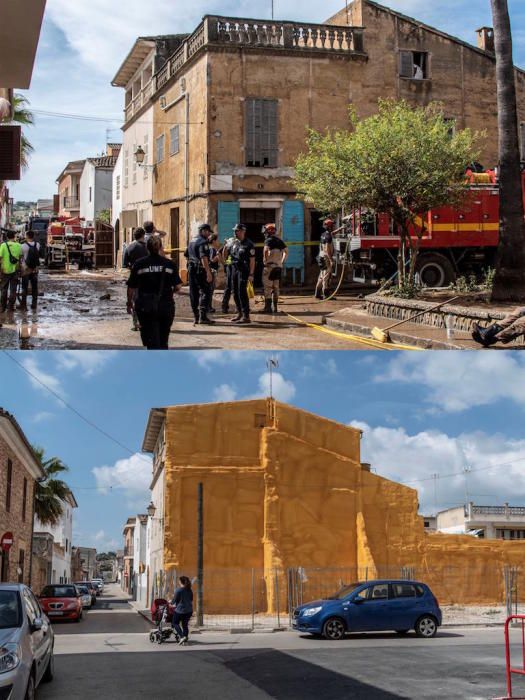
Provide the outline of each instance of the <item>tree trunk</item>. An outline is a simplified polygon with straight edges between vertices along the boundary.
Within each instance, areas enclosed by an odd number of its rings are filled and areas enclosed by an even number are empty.
[[[525,301],[525,227],[523,197],[521,178],[516,89],[512,50],[512,39],[507,0],[491,0],[494,28],[496,62],[500,173],[500,238],[497,255],[496,271],[492,295],[493,300]]]

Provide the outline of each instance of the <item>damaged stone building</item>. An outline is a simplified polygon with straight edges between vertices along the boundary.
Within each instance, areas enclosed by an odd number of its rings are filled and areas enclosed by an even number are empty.
[[[418,491],[380,476],[361,460],[361,431],[273,400],[260,399],[228,403],[176,406],[151,410],[143,444],[144,451],[153,454],[152,502],[155,507],[155,529],[152,533],[148,580],[154,580],[160,571],[195,576],[197,564],[197,484],[203,483],[205,601],[208,612],[242,611],[243,605],[249,609],[252,571],[267,582],[257,605],[260,612],[274,609],[276,590],[274,579],[278,575],[281,609],[285,609],[288,572],[306,570],[308,579],[322,578],[326,594],[333,593],[342,581],[416,575],[430,585],[442,603],[500,603],[504,597],[503,567],[520,564],[525,554],[524,541],[482,540],[467,535],[429,534],[424,530],[424,518],[418,514]]]
[[[403,98],[418,106],[440,100],[452,129],[468,127],[487,130],[482,159],[487,167],[497,163],[495,63],[491,28],[472,28],[473,45],[368,0],[355,0],[324,24],[294,23],[208,16],[182,43],[142,89],[136,107],[127,106],[125,130],[135,129],[147,113],[154,121],[147,148],[136,139],[124,162],[124,177],[152,178],[152,211],[156,226],[169,234],[169,246],[176,258],[201,221],[209,221],[224,239],[238,220],[247,225],[249,235],[257,244],[263,241],[262,225],[275,221],[284,239],[293,244],[287,264],[287,281],[300,283],[314,273],[313,264],[321,228],[320,215],[298,199],[293,180],[295,158],[304,150],[307,129],[346,128],[350,103],[363,118],[374,113],[379,98]],[[516,68],[520,118],[525,121],[525,72]],[[140,145],[147,153],[147,166],[137,170],[133,154]],[[144,65],[136,65],[125,74],[128,87],[136,84]]]

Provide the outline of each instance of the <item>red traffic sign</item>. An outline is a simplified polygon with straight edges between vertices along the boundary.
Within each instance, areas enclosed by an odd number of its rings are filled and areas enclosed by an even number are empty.
[[[0,540],[0,545],[3,551],[9,551],[13,543],[13,533],[11,532],[5,532]]]

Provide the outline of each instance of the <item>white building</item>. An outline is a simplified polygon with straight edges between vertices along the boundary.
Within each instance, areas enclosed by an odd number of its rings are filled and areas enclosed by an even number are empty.
[[[122,249],[121,232],[122,194],[123,157],[123,150],[121,149],[117,158],[112,175],[112,196],[111,219],[111,224],[114,230],[115,244],[115,250],[118,256]],[[121,263],[121,259],[117,257],[116,262],[117,268]]]
[[[148,516],[140,514],[136,516],[135,527],[133,533],[133,548],[134,554],[133,567],[133,571],[134,587],[133,585],[134,598],[145,608],[149,608],[148,595],[148,576],[147,553],[147,532]]]
[[[153,474],[150,486],[151,494],[151,503],[154,507],[154,515],[148,519],[148,561],[150,574],[151,588],[156,577],[163,571],[164,535],[165,469],[165,409],[152,409],[149,416],[142,448],[145,453],[153,453]]]
[[[154,177],[152,165],[153,133],[152,77],[164,64],[169,56],[179,47],[186,35],[167,35],[154,37],[141,37],[137,40],[112,81],[112,85],[125,89],[125,123],[123,129],[122,162],[122,189],[121,216],[119,221],[120,235],[120,247],[118,254],[132,241],[133,230],[148,221],[154,220],[153,201],[153,181]],[[135,153],[140,146],[145,153],[144,163],[141,167],[136,162]]]
[[[444,533],[455,534],[468,534],[487,539],[504,539],[508,540],[525,539],[525,507],[510,506],[506,503],[501,506],[480,506],[471,502],[465,506],[460,506],[442,511],[437,514],[437,530]]]
[[[35,533],[47,533],[53,536],[53,549],[50,574],[51,578],[50,583],[69,583],[72,579],[71,565],[72,551],[73,521],[73,512],[78,506],[73,494],[70,491],[68,495],[62,503],[63,511],[57,524],[53,526],[47,525],[43,525],[35,515],[34,527]]]
[[[113,178],[113,172],[119,154],[120,144],[107,144],[107,155],[94,158],[86,159],[80,180],[80,217],[89,222],[94,222],[103,210],[111,211],[113,200],[112,196]]]

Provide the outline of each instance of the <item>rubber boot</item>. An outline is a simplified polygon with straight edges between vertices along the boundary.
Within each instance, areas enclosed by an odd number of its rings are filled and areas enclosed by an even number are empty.
[[[265,298],[264,302],[265,304],[263,310],[260,312],[263,314],[271,314],[272,312],[272,302],[271,298]]]
[[[24,311],[27,310],[27,295],[22,295],[21,300],[19,305],[19,309]]]
[[[482,328],[477,324],[475,324],[472,334],[473,339],[477,342],[481,344],[485,347],[488,347],[497,343],[498,341],[495,336],[503,330],[503,328],[497,324],[494,324],[486,328]]]
[[[242,319],[243,317],[241,312],[238,312],[236,316],[232,318],[231,317],[231,322],[234,323],[239,323]]]
[[[323,300],[324,298],[322,291],[316,289],[315,296],[315,298],[319,300]]]
[[[199,324],[202,325],[214,325],[215,321],[211,319],[207,316],[207,312],[201,312],[199,318]]]
[[[227,315],[229,312],[229,306],[227,305],[222,305],[222,309],[221,309],[223,314]]]
[[[237,322],[240,324],[250,324],[251,322],[251,320],[249,316],[247,315],[243,315],[241,319]]]
[[[278,302],[279,298],[278,295],[274,294],[273,297],[273,313],[276,314],[278,313]]]

